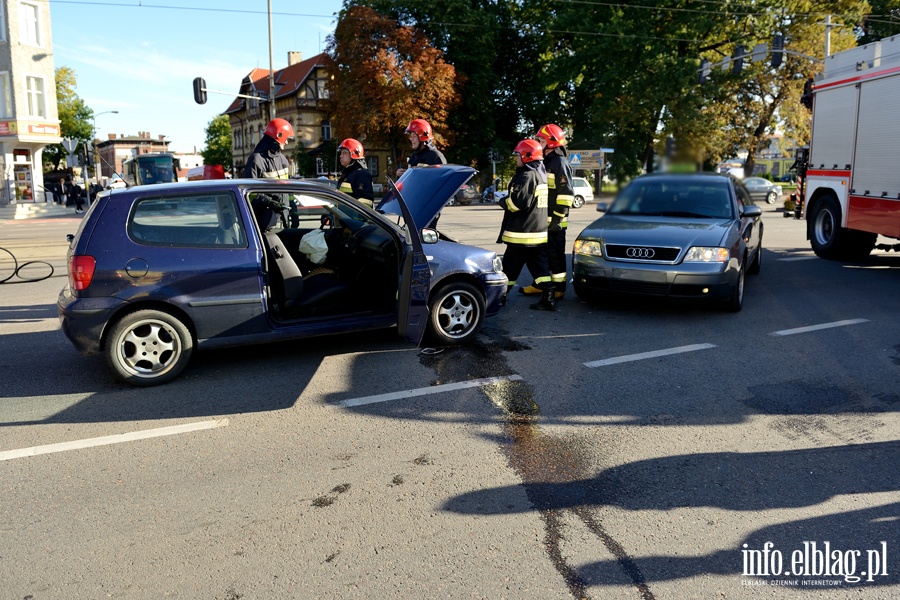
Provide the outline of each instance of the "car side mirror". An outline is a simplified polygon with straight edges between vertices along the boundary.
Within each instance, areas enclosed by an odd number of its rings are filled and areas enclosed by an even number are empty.
[[[606,212],[608,208],[608,204],[605,202],[601,202],[596,204],[596,211],[599,212]]]
[[[67,233],[66,238],[67,242],[71,244],[74,239],[74,234],[70,234],[72,233],[68,234]]]
[[[756,218],[761,217],[762,213],[762,209],[758,206],[752,205],[744,206],[741,212],[741,217]]]
[[[439,236],[436,230],[430,229],[423,229],[422,232],[421,239],[423,244],[433,244],[439,242]]]

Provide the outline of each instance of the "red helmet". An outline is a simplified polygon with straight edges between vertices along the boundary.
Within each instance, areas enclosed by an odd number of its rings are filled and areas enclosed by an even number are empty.
[[[545,140],[548,148],[554,148],[566,145],[565,133],[557,124],[546,124],[539,129],[536,136]]]
[[[537,160],[543,160],[543,152],[539,142],[532,139],[526,139],[519,142],[512,153],[517,154],[521,157],[523,164]]]
[[[265,135],[270,137],[282,144],[289,142],[294,136],[293,128],[289,122],[280,118],[275,118],[269,122],[265,131]]]
[[[357,139],[347,138],[338,146],[338,154],[345,148],[349,153],[351,159],[357,159],[364,158],[364,149],[362,145]]]
[[[426,142],[432,139],[432,129],[429,123],[423,119],[413,119],[404,132],[406,134],[413,132],[417,134],[420,141],[422,142]]]

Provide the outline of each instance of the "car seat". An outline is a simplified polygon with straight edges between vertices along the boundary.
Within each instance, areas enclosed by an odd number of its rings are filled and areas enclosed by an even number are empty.
[[[330,273],[322,272],[308,273],[305,277],[276,232],[282,215],[270,206],[260,212],[259,221],[266,247],[266,252],[270,262],[269,274],[270,284],[282,317],[290,319],[308,316],[335,314],[348,311],[352,297],[349,286]]]

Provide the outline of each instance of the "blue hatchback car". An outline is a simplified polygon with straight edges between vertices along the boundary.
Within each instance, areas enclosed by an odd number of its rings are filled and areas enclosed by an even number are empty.
[[[393,327],[404,337],[418,345],[427,332],[437,344],[460,344],[474,339],[486,316],[497,314],[507,283],[500,258],[492,251],[460,244],[425,227],[475,171],[462,165],[441,165],[407,170],[374,211],[324,184],[293,180],[216,180],[141,186],[101,193],[70,240],[68,255],[69,284],[59,294],[58,307],[62,330],[80,353],[104,353],[110,366],[124,381],[141,386],[157,385],[175,378],[186,366],[194,349],[242,345]]]

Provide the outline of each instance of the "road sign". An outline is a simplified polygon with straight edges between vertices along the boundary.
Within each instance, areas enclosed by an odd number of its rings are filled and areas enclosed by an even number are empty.
[[[62,145],[66,150],[69,155],[73,154],[79,143],[79,141],[75,139],[69,138],[64,138],[62,141]]]
[[[569,162],[571,166],[576,167],[582,167],[581,153],[573,153],[569,155]]]

